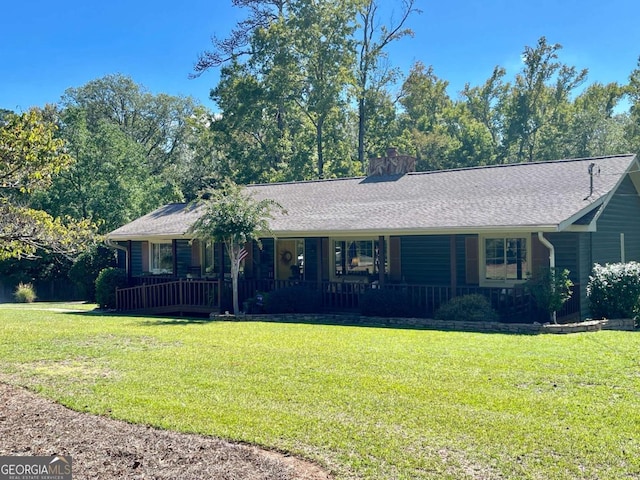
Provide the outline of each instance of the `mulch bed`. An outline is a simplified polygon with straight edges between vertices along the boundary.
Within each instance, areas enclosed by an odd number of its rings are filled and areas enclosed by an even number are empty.
[[[162,479],[201,480],[205,479],[228,480],[326,480],[332,477],[315,464],[292,457],[246,445],[236,444],[209,437],[161,430],[89,414],[76,412],[24,389],[0,383],[0,455],[20,456],[72,455],[73,479]]]

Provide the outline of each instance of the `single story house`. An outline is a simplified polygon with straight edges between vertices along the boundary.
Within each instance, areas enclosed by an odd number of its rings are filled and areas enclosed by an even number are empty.
[[[269,198],[279,203],[288,213],[277,213],[270,224],[274,237],[262,240],[262,250],[253,245],[244,261],[242,294],[245,299],[258,291],[267,291],[297,282],[323,291],[325,307],[335,310],[357,308],[358,295],[369,288],[393,288],[406,290],[422,315],[431,315],[440,304],[454,296],[477,292],[487,295],[505,316],[522,315],[522,310],[506,308],[526,304],[523,284],[542,267],[567,268],[575,285],[573,297],[561,314],[588,317],[586,287],[593,264],[640,260],[640,166],[635,154],[477,167],[439,171],[413,172],[413,160],[390,150],[384,158],[371,160],[370,175],[365,177],[253,185],[245,187],[257,199]],[[222,247],[211,242],[194,242],[187,231],[199,212],[185,204],[168,204],[107,234],[107,243],[122,251],[121,256],[132,286],[119,292],[119,309],[190,310],[189,306],[206,308],[221,307],[222,287],[229,266]]]

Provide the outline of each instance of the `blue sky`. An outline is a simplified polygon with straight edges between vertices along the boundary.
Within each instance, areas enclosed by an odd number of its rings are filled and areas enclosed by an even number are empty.
[[[113,73],[126,74],[152,92],[191,96],[213,110],[214,105],[208,98],[209,91],[217,82],[217,72],[211,71],[194,80],[188,79],[198,54],[209,47],[211,35],[225,36],[244,12],[231,6],[231,0],[183,0],[179,2],[138,0],[80,1],[80,0],[9,1],[3,8],[2,37],[0,43],[0,108],[22,111],[32,106],[58,102],[67,87],[80,87],[91,80]],[[526,45],[534,46],[540,36],[546,36],[549,42],[562,44],[561,60],[576,67],[589,69],[588,82],[626,82],[640,55],[640,29],[636,26],[640,15],[640,2],[636,0],[551,0],[521,1],[515,0],[455,1],[416,0],[422,14],[413,16],[408,25],[416,35],[396,43],[389,51],[392,63],[406,72],[416,60],[434,67],[436,75],[450,82],[449,93],[455,98],[466,82],[477,85],[487,80],[496,64],[505,67],[510,77],[520,69],[520,55]],[[379,0],[389,15],[399,0]]]

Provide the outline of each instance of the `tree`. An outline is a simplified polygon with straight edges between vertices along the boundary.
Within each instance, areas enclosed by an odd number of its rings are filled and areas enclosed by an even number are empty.
[[[76,160],[55,178],[51,188],[36,195],[37,206],[56,215],[67,215],[73,218],[90,218],[99,223],[102,231],[109,231],[164,204],[184,200],[183,187],[189,183],[179,176],[191,161],[193,140],[187,137],[194,132],[189,122],[196,110],[191,100],[167,95],[152,95],[129,78],[119,75],[112,75],[92,81],[81,87],[67,90],[58,110],[51,115],[59,123],[59,136],[66,141],[68,151]]]
[[[427,67],[419,62],[413,66],[402,87],[400,102],[404,110],[401,121],[404,131],[404,135],[410,137],[417,160],[417,170],[424,170],[459,167],[456,153],[461,144],[452,132],[452,123],[454,103],[445,91],[449,83],[440,79],[435,75],[432,67]]]
[[[572,120],[570,126],[571,156],[582,157],[616,154],[628,151],[624,131],[624,126],[627,122],[627,116],[614,112],[625,92],[624,88],[616,83],[611,83],[604,85],[597,82],[588,86],[574,101],[572,107]]]
[[[324,152],[325,148],[325,125],[332,113],[337,114],[344,108],[344,99],[347,86],[352,83],[352,67],[355,57],[355,43],[352,38],[355,27],[354,20],[356,3],[351,0],[318,0],[313,2],[297,1],[292,23],[297,34],[294,41],[301,67],[301,96],[298,102],[315,129],[317,173],[318,178],[324,178],[325,174]]]
[[[629,121],[625,128],[625,132],[630,144],[631,151],[638,153],[640,153],[640,56],[637,63],[637,68],[633,70],[629,77],[629,83],[626,87],[626,93],[628,94],[631,104],[629,115]]]
[[[500,162],[499,156],[504,135],[503,131],[505,123],[504,109],[500,107],[504,104],[506,95],[511,85],[502,82],[507,70],[496,65],[490,78],[482,85],[478,87],[471,87],[467,83],[462,93],[463,101],[467,111],[471,117],[484,126],[491,140],[491,153],[476,164],[491,164]]]
[[[227,180],[217,189],[210,189],[202,192],[200,198],[192,203],[193,207],[200,209],[200,215],[198,219],[189,230],[198,239],[202,241],[213,240],[217,242],[223,242],[231,262],[231,272],[233,292],[233,303],[234,313],[239,313],[238,290],[238,279],[241,262],[243,258],[243,251],[248,241],[256,241],[260,247],[259,238],[270,233],[268,220],[272,218],[272,209],[281,207],[274,201],[267,199],[257,201],[240,186],[231,181]]]
[[[265,179],[290,180],[333,175],[332,164],[325,162],[325,153],[340,154],[347,140],[347,106],[348,86],[353,84],[352,74],[355,55],[354,31],[357,2],[353,0],[330,1],[326,0],[234,0],[233,5],[250,10],[247,18],[239,22],[227,39],[214,38],[212,50],[201,56],[195,68],[197,76],[210,68],[222,67],[220,82],[211,95],[221,108],[221,119],[211,126],[224,132],[230,142],[230,157],[248,159],[254,178],[240,177],[243,181],[260,181]],[[340,171],[344,169],[344,162],[338,162]],[[308,153],[315,150],[315,159]],[[316,165],[308,166],[314,159]]]
[[[41,110],[33,109],[20,115],[8,114],[0,124],[0,217],[2,221],[0,228],[0,259],[29,257],[34,257],[39,249],[71,256],[77,253],[92,241],[95,230],[88,220],[73,221],[69,219],[55,218],[45,211],[30,208],[28,203],[31,192],[36,189],[45,189],[49,187],[53,177],[72,163],[72,159],[65,151],[64,142],[55,136],[56,126],[45,120]]]
[[[356,94],[358,102],[358,161],[364,165],[366,152],[366,137],[369,124],[368,117],[373,109],[368,105],[386,85],[395,80],[396,75],[394,71],[389,71],[381,65],[387,57],[384,50],[391,42],[396,41],[406,36],[413,36],[413,30],[403,27],[412,13],[421,13],[414,6],[415,0],[403,0],[401,13],[398,21],[388,26],[378,24],[378,2],[374,0],[366,0],[360,7],[358,15],[360,19],[360,33],[361,37],[358,43],[357,68],[355,79]],[[391,145],[387,144],[385,148]]]
[[[152,95],[143,86],[136,84],[130,77],[116,74],[93,80],[81,87],[68,89],[62,98],[61,107],[66,110],[71,108],[82,110],[90,133],[105,123],[117,126],[125,135],[142,148],[147,167],[151,175],[160,175],[168,166],[179,161],[180,147],[183,143],[187,119],[193,114],[195,106],[192,99],[164,94]]]
[[[300,180],[314,177],[314,165],[308,160],[314,157],[313,130],[302,114],[300,107],[294,102],[290,87],[286,87],[283,77],[277,74],[277,70],[266,68],[265,74],[257,74],[246,64],[233,63],[222,68],[220,81],[212,93],[212,98],[218,105],[222,113],[211,120],[210,129],[219,139],[221,176],[231,178],[240,183]],[[289,69],[297,72],[297,66]]]
[[[531,279],[526,283],[538,307],[545,311],[554,322],[557,323],[556,314],[571,297],[573,284],[569,277],[570,272],[566,269],[554,268],[547,267],[542,269]]]
[[[510,90],[506,108],[509,121],[504,137],[505,147],[509,150],[505,160],[516,162],[530,161],[541,158],[562,158],[560,151],[565,143],[570,117],[568,109],[570,94],[586,80],[587,69],[579,71],[558,61],[558,51],[563,47],[559,44],[548,44],[545,37],[541,37],[535,48],[527,46],[523,54],[524,67],[517,76]]]

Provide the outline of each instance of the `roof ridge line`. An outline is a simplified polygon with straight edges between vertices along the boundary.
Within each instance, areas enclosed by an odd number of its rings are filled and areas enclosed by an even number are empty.
[[[469,171],[486,169],[514,167],[521,166],[546,164],[565,163],[595,160],[602,160],[612,158],[632,157],[636,154],[629,153],[624,154],[606,155],[589,157],[572,158],[553,160],[542,160],[530,162],[518,162],[501,164],[481,165],[466,167],[462,167],[447,169],[412,172],[406,173],[409,175],[418,175],[444,173],[448,172]]]

